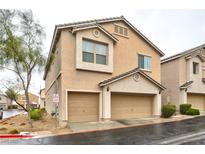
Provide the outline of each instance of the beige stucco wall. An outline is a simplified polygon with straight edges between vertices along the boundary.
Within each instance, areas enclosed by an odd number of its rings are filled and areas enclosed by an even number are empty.
[[[162,93],[162,104],[171,103],[178,105],[179,101],[179,78],[180,74],[179,69],[179,59],[176,59],[176,60],[165,63],[162,63],[161,68],[161,77],[162,85],[163,85],[168,89],[165,89]]]
[[[156,51],[137,34],[123,22],[115,22],[115,23],[128,27],[128,38],[126,37],[119,36],[114,34],[115,38],[116,36],[119,40],[114,47],[114,74],[119,74],[127,71],[132,69],[136,67],[138,67],[138,54],[142,54],[147,55],[152,57],[151,62],[151,72],[146,72],[146,73],[159,82],[161,82],[160,77],[161,79],[160,72],[160,57],[157,51]],[[103,27],[110,32],[114,32],[114,23],[107,23],[103,24]]]
[[[188,65],[190,65],[190,80],[193,81],[194,81],[192,85],[188,88],[187,92],[196,93],[201,93],[205,94],[205,83],[202,82],[202,78],[203,74],[202,69],[203,64],[200,58],[198,56],[196,57],[192,57],[194,58],[190,59]],[[199,74],[193,74],[193,62],[199,63]]]
[[[113,76],[115,76],[128,71],[134,68],[138,67],[138,53],[142,54],[147,55],[152,57],[151,72],[145,72],[160,83],[160,55],[138,35],[133,31],[129,27],[128,38],[116,35],[115,36],[119,41],[113,45],[113,74],[108,73],[80,70],[76,70],[76,48],[80,45],[76,43],[76,34],[72,34],[68,29],[62,30],[59,40],[61,63],[61,87],[61,91],[62,93],[60,97],[62,102],[60,106],[60,119],[67,120],[67,111],[65,110],[67,106],[66,101],[66,89],[73,90],[88,90],[99,91],[102,89],[98,85],[98,83]],[[55,80],[55,73],[52,73],[52,71],[47,75],[46,82],[46,88],[48,92],[48,96],[46,93],[46,102],[51,101],[52,89],[48,90],[49,85]],[[102,26],[111,33],[115,32],[114,31],[114,26],[112,22],[107,24],[103,24]],[[120,24],[125,25],[122,21]],[[50,66],[55,69],[54,65]]]
[[[162,63],[162,74],[161,72],[162,79],[162,83],[167,89],[163,92],[162,93],[162,101],[163,103],[167,103],[167,97],[169,97],[170,102],[176,104],[178,109],[179,108],[179,104],[183,103],[187,103],[187,92],[192,93],[205,93],[205,85],[202,81],[203,73],[203,64],[200,58],[197,56],[186,59],[184,55],[183,57],[177,59],[166,63]],[[195,81],[188,87],[187,91],[183,90],[180,90],[179,86],[189,81]],[[193,62],[195,62],[199,63],[199,74],[193,74]]]
[[[102,101],[103,99],[102,106],[103,109],[102,114],[103,119],[110,119],[111,117],[111,92],[118,93],[138,94],[149,94],[154,96],[153,105],[153,115],[160,115],[161,103],[161,94],[159,94],[160,89],[156,87],[157,86],[153,84],[142,76],[140,75],[139,75],[140,77],[138,81],[137,82],[133,79],[133,75],[129,76],[116,82],[114,82],[104,87],[103,88]],[[108,89],[109,87],[109,91]]]

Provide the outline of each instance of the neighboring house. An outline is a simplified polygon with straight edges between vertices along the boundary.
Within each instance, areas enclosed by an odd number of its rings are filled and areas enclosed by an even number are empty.
[[[8,109],[8,105],[11,105],[12,103],[12,102],[9,98],[5,96],[0,94],[0,108],[4,109],[2,110],[7,110]]]
[[[70,24],[56,25],[44,75],[45,84],[46,108],[49,113],[56,112],[61,126],[70,122],[96,121],[109,119],[113,120],[120,119],[148,117],[155,115],[160,115],[161,105],[161,91],[165,89],[161,84],[160,65],[160,58],[165,54],[159,49],[130,23],[122,16],[120,17],[110,18],[71,23]],[[60,99],[59,103],[53,103],[53,94],[58,94]]]
[[[177,108],[179,108],[179,104],[186,103],[192,104],[193,107],[196,108],[200,109],[201,111],[205,111],[205,44],[199,46],[194,48],[178,54],[167,58],[162,60],[161,63],[162,66],[161,71],[162,84],[167,88],[162,94],[162,102],[165,103],[169,103],[169,102],[177,105]]]
[[[40,98],[39,107],[41,108],[45,108],[46,107],[45,96],[45,88],[44,88],[40,90]]]
[[[39,107],[38,106],[39,98],[40,97],[36,95],[29,92],[28,94],[29,96],[30,105],[35,108]],[[26,98],[24,94],[21,95],[20,94],[17,101],[26,108]],[[18,106],[20,110],[20,108],[22,107]]]

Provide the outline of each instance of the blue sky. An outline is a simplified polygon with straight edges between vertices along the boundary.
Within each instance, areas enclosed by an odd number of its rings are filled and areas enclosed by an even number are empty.
[[[128,8],[114,8],[110,7],[106,8],[106,12],[103,7],[94,7],[92,6],[87,8],[82,7],[81,11],[76,11],[76,7],[54,9],[32,9],[35,15],[39,20],[41,24],[45,29],[46,33],[46,38],[44,42],[44,48],[43,52],[46,56],[48,54],[55,24],[59,24],[85,20],[95,19],[109,17],[119,16],[123,15],[139,30],[158,47],[165,53],[165,57],[178,53],[199,45],[205,43],[205,10],[186,10],[175,10],[177,9],[165,10],[162,9],[158,10],[142,10],[136,9],[132,7]],[[39,74],[35,73],[31,85],[31,91],[37,94],[39,91],[40,87],[44,87],[43,77],[43,73]],[[0,78],[8,77],[8,74],[4,75],[1,74]]]

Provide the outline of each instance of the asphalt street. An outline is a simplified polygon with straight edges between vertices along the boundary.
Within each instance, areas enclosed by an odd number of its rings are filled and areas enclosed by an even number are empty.
[[[38,138],[26,139],[16,140],[4,141],[0,141],[0,144],[27,144],[42,145],[46,144],[53,145],[146,145],[177,144],[205,144],[205,116],[201,117],[198,117],[181,121],[150,125],[137,127],[127,128],[123,128],[112,130],[94,132],[63,135],[48,137]]]

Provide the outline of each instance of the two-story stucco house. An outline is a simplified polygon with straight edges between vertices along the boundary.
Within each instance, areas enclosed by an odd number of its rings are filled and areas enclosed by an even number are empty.
[[[179,104],[187,103],[192,104],[192,107],[197,108],[204,112],[205,108],[205,44],[199,46],[194,48],[178,54],[167,58],[162,60],[161,63],[162,66],[161,71],[162,84],[167,88],[162,94],[162,102],[165,103],[171,103],[176,104],[178,109],[179,109]]]
[[[28,94],[31,107],[37,108],[38,106],[39,100],[39,96],[36,95],[30,92]],[[25,107],[26,109],[26,98],[25,94],[22,94],[18,96],[18,101],[17,99],[18,103],[19,103]],[[19,109],[22,109],[22,107],[18,106]]]
[[[45,82],[46,108],[49,113],[56,112],[58,116],[61,126],[70,122],[96,121],[109,119],[113,120],[118,119],[149,117],[155,115],[160,115],[161,103],[161,91],[165,89],[161,84],[160,67],[160,58],[165,54],[159,49],[128,21],[123,16],[118,17],[70,23],[68,24],[56,25],[51,45],[44,76]],[[53,103],[53,94],[58,94],[60,99],[59,103]]]

